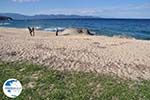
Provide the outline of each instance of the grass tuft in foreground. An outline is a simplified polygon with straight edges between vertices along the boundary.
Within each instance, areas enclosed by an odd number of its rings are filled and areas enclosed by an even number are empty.
[[[150,98],[150,81],[146,81],[146,80],[140,82],[138,85],[136,81],[126,80],[124,80],[119,78],[105,75],[99,75],[91,73],[75,72],[62,72],[58,71],[50,70],[43,66],[40,66],[28,63],[16,62],[7,63],[5,62],[0,62],[0,88],[1,86],[0,93],[0,100],[9,100],[9,98],[4,95],[2,90],[2,86],[4,82],[8,79],[13,78],[17,79],[22,83],[23,89],[23,90],[20,96],[15,99],[16,100],[140,100],[149,100]]]

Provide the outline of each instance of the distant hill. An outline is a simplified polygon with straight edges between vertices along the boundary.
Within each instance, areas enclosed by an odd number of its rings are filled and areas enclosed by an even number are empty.
[[[52,15],[46,15],[42,14],[31,16],[24,15],[15,13],[0,13],[0,16],[8,16],[16,20],[31,20],[36,19],[34,20],[39,19],[70,19],[85,18],[97,18],[99,17],[87,16],[73,15],[66,15],[60,14],[56,15],[50,14]]]
[[[4,16],[0,16],[0,20],[12,20],[12,18],[10,17]]]

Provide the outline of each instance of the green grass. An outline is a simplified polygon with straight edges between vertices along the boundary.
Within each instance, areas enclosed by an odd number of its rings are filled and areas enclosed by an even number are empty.
[[[0,88],[1,86],[0,93],[0,100],[9,100],[9,98],[4,95],[2,90],[2,86],[4,82],[8,79],[13,78],[18,79],[22,83],[23,89],[23,90],[20,96],[15,99],[16,100],[149,100],[150,98],[150,81],[145,81],[147,80],[141,81],[138,85],[136,81],[126,80],[121,79],[117,77],[114,77],[106,75],[100,75],[91,73],[75,72],[63,72],[51,70],[46,68],[47,67],[31,64],[29,63],[15,62],[8,63],[4,62],[0,62]]]

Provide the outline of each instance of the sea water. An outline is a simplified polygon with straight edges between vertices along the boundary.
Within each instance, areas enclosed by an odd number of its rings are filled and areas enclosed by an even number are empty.
[[[87,28],[91,31],[95,33],[95,35],[115,36],[125,36],[135,38],[137,39],[150,40],[150,19],[47,19],[49,20],[45,19],[47,20],[20,20],[4,21],[0,21],[0,27],[6,27],[21,28],[25,28],[29,27],[27,26],[34,27],[38,30],[53,31],[57,30],[56,29],[60,30],[64,30],[66,28],[71,28],[69,27],[76,28]]]

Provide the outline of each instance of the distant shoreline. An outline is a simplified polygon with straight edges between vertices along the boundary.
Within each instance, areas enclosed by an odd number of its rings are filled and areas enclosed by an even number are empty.
[[[27,15],[16,13],[0,13],[1,16],[7,16],[13,18],[15,20],[48,20],[52,19],[50,20],[55,19],[101,19],[106,20],[104,19],[109,20],[110,18],[110,20],[114,19],[115,20],[131,20],[129,19],[134,20],[134,19],[137,20],[150,20],[150,18],[119,18],[119,17],[117,18],[113,17],[115,18],[111,17],[107,17],[109,18],[97,16],[88,15],[90,16],[82,15],[73,15],[59,14],[43,14],[31,15]]]
[[[81,19],[88,20],[150,20],[150,18],[50,18],[46,19],[13,19],[14,21],[18,21],[31,20],[83,20]],[[1,19],[0,21],[2,21]]]

